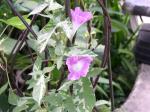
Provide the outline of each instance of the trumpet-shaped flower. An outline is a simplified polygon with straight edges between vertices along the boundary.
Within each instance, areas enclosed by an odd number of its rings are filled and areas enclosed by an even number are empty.
[[[76,7],[75,10],[72,10],[71,8],[71,14],[73,26],[73,32],[75,33],[79,27],[85,23],[93,18],[93,16],[91,12],[85,11],[83,11],[79,8],[81,7]]]
[[[85,77],[87,74],[89,70],[90,65],[93,60],[94,59],[90,56],[86,55],[82,56],[83,55],[77,55],[75,56],[71,56],[67,58],[66,63],[66,64],[68,67],[69,72],[70,72],[68,76],[68,80],[77,80],[81,78],[79,77]]]

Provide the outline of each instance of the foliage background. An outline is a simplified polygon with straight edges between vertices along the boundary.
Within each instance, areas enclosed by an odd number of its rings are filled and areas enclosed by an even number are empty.
[[[75,111],[84,112],[91,112],[94,106],[103,112],[110,112],[110,93],[108,76],[107,71],[100,68],[101,58],[103,51],[103,31],[105,28],[103,25],[103,12],[96,0],[81,0],[79,5],[92,12],[94,16],[93,20],[91,21],[92,47],[99,46],[93,51],[87,49],[88,44],[87,40],[89,37],[86,24],[81,27],[77,32],[75,45],[71,47],[66,47],[67,39],[67,33],[69,36],[69,31],[66,27],[70,27],[69,19],[66,17],[64,7],[64,1],[60,0],[55,0],[51,2],[47,0],[14,0],[13,2],[15,7],[23,16],[26,21],[30,23],[32,19],[31,11],[39,6],[48,2],[48,6],[44,5],[38,9],[41,13],[36,18],[32,26],[32,28],[37,35],[37,41],[32,34],[28,33],[27,38],[18,53],[15,49],[13,54],[11,53],[18,39],[18,46],[21,41],[17,38],[26,28],[22,22],[15,15],[11,10],[7,3],[3,0],[0,6],[0,52],[1,56],[0,63],[0,101],[0,109],[5,112],[10,111],[18,112],[25,111],[34,111],[39,112],[54,111],[63,112],[61,111],[77,112]],[[115,103],[115,107],[119,107],[124,102],[131,90],[136,76],[135,76],[137,68],[134,60],[133,49],[137,33],[132,31],[129,26],[130,16],[123,13],[119,0],[107,1],[106,5],[111,18],[112,27],[111,46],[111,56],[113,75],[113,80]],[[66,67],[64,63],[65,58],[73,53],[80,54],[88,54],[93,56],[97,55],[87,78],[84,78],[78,81],[69,81],[65,80],[67,73]],[[92,89],[90,80],[88,78],[96,76],[96,75],[100,75],[100,79],[96,88],[95,95]],[[11,75],[13,75],[16,81],[17,89],[12,90],[9,84],[7,75]],[[46,57],[49,61],[45,60],[44,51],[47,45],[50,56]],[[75,8],[75,2],[71,0],[71,8]],[[74,94],[72,95],[71,89],[69,89],[73,83],[73,88]],[[49,80],[51,87],[46,86]],[[50,91],[44,90],[50,87]],[[44,7],[45,11],[39,10]],[[60,81],[62,75],[64,79]],[[37,8],[34,12],[37,14]],[[44,65],[43,61],[48,63]],[[59,86],[59,82],[63,82]],[[33,59],[35,62],[32,63]]]

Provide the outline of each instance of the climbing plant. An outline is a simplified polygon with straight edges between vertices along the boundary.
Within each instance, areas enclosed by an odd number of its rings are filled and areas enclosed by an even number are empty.
[[[136,34],[132,36],[132,33],[127,26],[129,19],[129,15],[123,15],[118,0],[109,1],[101,0],[36,0],[2,0],[0,6],[1,9],[0,14],[0,71],[0,100],[5,102],[0,102],[0,111],[25,112],[23,111],[50,112],[96,112],[100,111],[105,112],[109,112],[124,101],[127,95],[125,91],[129,92],[132,86],[133,81],[128,81],[128,75],[133,78],[136,70],[134,61],[134,57],[132,53],[133,41]],[[128,37],[131,35],[132,39]]]

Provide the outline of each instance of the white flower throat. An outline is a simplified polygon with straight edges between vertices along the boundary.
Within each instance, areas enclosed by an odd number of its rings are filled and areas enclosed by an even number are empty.
[[[83,62],[81,61],[77,62],[77,63],[73,65],[73,70],[78,72],[82,70],[83,66]]]

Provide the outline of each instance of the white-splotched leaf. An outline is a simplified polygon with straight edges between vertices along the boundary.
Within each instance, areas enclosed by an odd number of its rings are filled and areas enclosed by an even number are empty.
[[[31,10],[32,10],[40,4],[38,1],[39,0],[34,1],[36,0],[16,0],[14,6],[15,4],[15,8],[20,12],[31,12]]]
[[[63,108],[61,107],[56,107],[55,110],[54,108],[52,112],[63,112]]]
[[[82,95],[83,93],[83,99],[85,104],[85,108],[87,111],[88,112],[92,112],[92,110],[94,106],[96,101],[94,92],[92,86],[92,85],[89,79],[87,78],[83,78],[81,79],[82,81],[82,86],[83,90]]]
[[[56,44],[55,50],[55,54],[59,56],[62,56],[64,54],[65,46],[62,44],[64,43],[58,42]]]
[[[76,109],[75,105],[71,96],[64,94],[63,93],[64,100],[63,104],[66,110],[68,110],[68,112],[75,112],[76,110]]]
[[[57,90],[62,91],[68,90],[70,86],[75,82],[73,81],[66,81],[66,82],[62,84],[62,86]]]
[[[40,34],[38,37],[38,41],[37,39],[39,47],[40,48],[38,48],[40,53],[44,51],[47,45],[49,40],[54,32],[56,28],[55,26],[54,28],[50,30],[51,31],[43,34]]]
[[[45,108],[41,108],[39,109],[38,109],[34,112],[47,112],[47,109]]]
[[[41,76],[34,87],[33,90],[32,96],[35,101],[40,105],[43,97],[45,93],[46,88],[44,76],[45,75],[41,75]]]
[[[37,42],[38,41],[39,48],[38,48],[40,53],[44,51],[44,50],[48,44],[51,37],[54,32],[55,32],[56,28],[61,27],[64,23],[64,21],[58,23],[56,23],[58,24],[54,27],[48,32],[41,34],[39,34],[38,38]]]
[[[93,52],[97,54],[99,58],[102,58],[104,52],[105,46],[100,44],[101,45],[99,45],[95,48]]]
[[[71,22],[70,22],[66,20],[65,22],[64,20],[64,22],[61,27],[62,27],[63,30],[68,38],[69,39],[71,40],[73,37],[73,33],[72,26]]]
[[[49,3],[48,9],[46,10],[50,11],[60,9],[64,7],[62,6],[56,2],[55,2],[52,0],[48,1],[50,0],[47,0]]]
[[[37,14],[44,10],[48,5],[48,3],[44,3],[40,5],[36,7],[35,7],[29,15],[32,15]]]
[[[98,56],[92,51],[88,49],[82,49],[74,47],[70,48],[70,51],[64,55],[67,55],[65,56],[76,55],[89,55],[93,57],[94,57]]]
[[[29,47],[33,49],[35,51],[37,51],[38,45],[37,40],[29,38],[27,41]]]
[[[59,107],[62,107],[62,112],[76,112],[76,107],[74,102],[72,96],[68,95],[66,92],[60,91],[57,93],[56,94],[53,90],[52,92],[50,92],[48,96],[46,96],[43,100],[47,101],[46,102],[52,106],[54,106],[55,109]],[[57,110],[56,112],[58,112]]]
[[[52,67],[45,67],[43,70],[43,74],[45,74],[51,72],[53,69],[54,71],[55,66],[50,66]]]
[[[102,105],[109,105],[110,106],[111,105],[110,101],[102,100],[100,100],[96,102],[95,105],[97,107],[101,106]]]
[[[41,57],[38,56],[34,64],[33,68],[33,72],[37,72],[37,71],[41,70],[42,62],[42,61]]]
[[[58,71],[59,70],[63,64],[63,56],[57,58],[57,64],[56,62],[57,66]]]
[[[53,91],[51,92],[50,92],[48,96],[44,97],[44,99],[43,100],[49,104],[53,106],[60,107],[58,106],[62,106],[63,102],[62,95],[60,93],[56,93]]]

